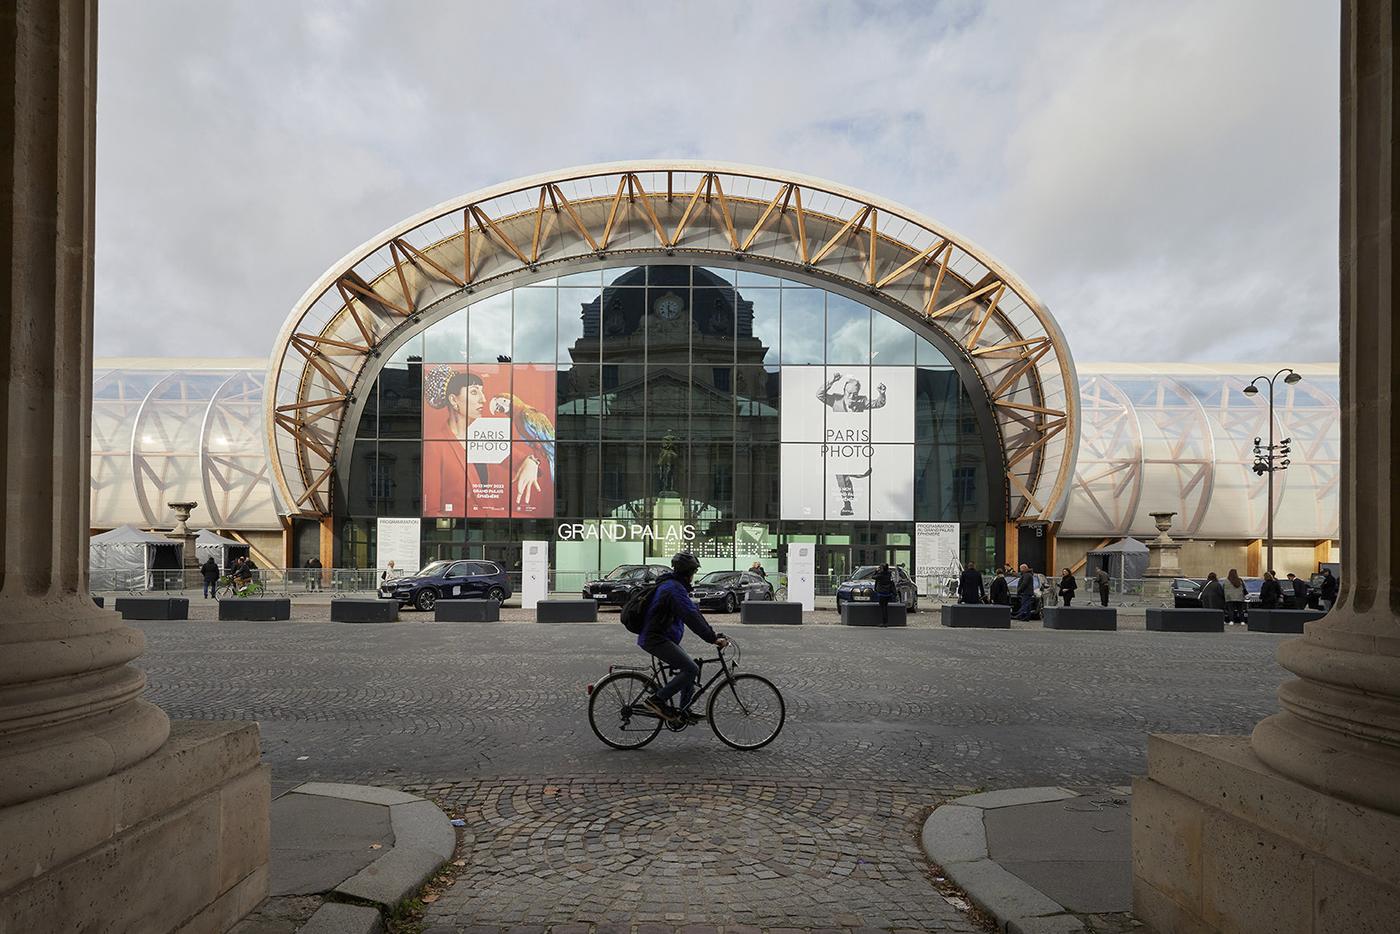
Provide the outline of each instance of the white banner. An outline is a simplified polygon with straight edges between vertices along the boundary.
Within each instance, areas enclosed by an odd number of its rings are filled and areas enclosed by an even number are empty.
[[[376,543],[376,557],[378,569],[388,572],[390,560],[394,563],[393,571],[389,576],[401,576],[419,570],[421,559],[421,524],[419,518],[379,518],[377,522]]]
[[[811,543],[788,544],[787,600],[791,602],[800,602],[805,612],[814,610],[815,586],[815,544]]]
[[[548,598],[548,541],[522,541],[522,585],[521,589],[522,609],[534,609],[539,601]]]
[[[960,568],[960,523],[919,522],[915,524],[915,579],[924,594],[937,593],[945,577],[954,576],[953,572]]]

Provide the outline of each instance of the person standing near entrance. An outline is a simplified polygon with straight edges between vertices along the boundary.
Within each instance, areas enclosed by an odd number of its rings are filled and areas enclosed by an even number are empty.
[[[1215,572],[1211,571],[1208,575],[1200,591],[1199,596],[1201,607],[1205,609],[1215,609],[1223,611],[1226,609],[1226,600],[1224,590]]]
[[[1260,596],[1260,603],[1262,607],[1269,609],[1279,608],[1283,601],[1283,589],[1273,570],[1265,571],[1264,579],[1261,585]]]
[[[1024,621],[1031,620],[1035,590],[1035,576],[1027,564],[1022,563],[1019,567],[1019,577],[1016,592],[1018,603],[1017,611],[1014,618]]]
[[[882,563],[876,573],[874,579],[874,593],[880,604],[881,610],[881,627],[888,627],[888,608],[890,600],[895,594],[895,589],[893,576],[887,563]]]
[[[1339,591],[1339,583],[1330,568],[1323,568],[1322,574],[1323,578],[1319,586],[1319,594],[1321,602],[1321,608],[1325,611],[1330,610],[1337,600]]]
[[[307,560],[305,567],[307,571],[307,591],[319,591],[321,588],[321,576],[322,564],[318,557],[314,556]]]
[[[201,573],[203,581],[203,592],[204,598],[212,598],[216,596],[219,569],[213,557],[209,556],[201,567]]]
[[[1063,568],[1058,590],[1064,606],[1067,608],[1071,606],[1077,587],[1077,583],[1069,568]]]
[[[1294,609],[1306,609],[1309,602],[1309,583],[1291,572],[1287,575],[1293,594]]]
[[[1109,603],[1109,596],[1111,579],[1107,571],[1104,567],[1099,567],[1096,571],[1094,576],[1102,606],[1107,607]]]
[[[989,589],[989,599],[992,604],[1010,606],[1011,601],[1008,583],[1006,577],[1006,571],[1005,567],[999,567]]]
[[[969,561],[960,576],[958,589],[959,595],[959,603],[970,604],[980,604],[985,602],[986,598],[982,575],[978,571],[974,562]]]
[[[1226,622],[1232,624],[1245,623],[1246,605],[1247,598],[1244,583],[1238,574],[1237,569],[1231,568],[1227,574],[1227,578],[1223,585],[1226,603]]]

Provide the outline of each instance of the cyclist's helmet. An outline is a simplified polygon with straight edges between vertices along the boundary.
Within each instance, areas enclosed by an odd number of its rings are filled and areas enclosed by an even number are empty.
[[[671,566],[677,575],[683,578],[689,578],[700,566],[700,561],[692,554],[688,552],[679,552],[671,559]]]

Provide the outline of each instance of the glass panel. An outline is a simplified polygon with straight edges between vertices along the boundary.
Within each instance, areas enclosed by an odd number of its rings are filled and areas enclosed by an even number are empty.
[[[599,322],[600,292],[596,289],[561,288],[558,292],[558,362],[596,362],[599,358]]]
[[[730,363],[734,360],[736,324],[735,299],[736,293],[730,286],[695,288],[691,312],[692,360],[696,363]]]
[[[691,436],[696,439],[730,440],[734,438],[734,367],[708,365],[693,367],[691,371]]]
[[[836,294],[827,292],[827,309],[826,330],[827,340],[826,359],[829,364],[854,365],[865,365],[869,363],[870,351],[870,319],[871,311],[868,307]]]
[[[345,514],[353,516],[377,516],[379,512],[378,498],[375,494],[378,471],[378,454],[376,442],[371,441],[362,441],[355,444],[351,457],[349,479],[346,490]]]
[[[693,273],[693,283],[696,288],[710,284],[713,279],[731,285],[735,283],[736,270],[719,267],[695,267]]]
[[[656,518],[668,518],[677,519],[683,517],[683,504],[688,495],[689,446],[682,435],[664,437],[647,445],[648,483],[649,494],[656,502]]]
[[[646,321],[646,354],[649,362],[688,363],[690,354],[691,322],[690,289],[683,287],[666,286],[646,289],[645,317]],[[628,357],[639,361],[641,357]],[[606,343],[604,353],[609,352]],[[619,355],[613,359],[623,359]]]
[[[689,368],[683,365],[647,366],[646,371],[646,419],[648,436],[654,439],[669,437],[686,440],[689,430],[689,406],[691,387]]]
[[[873,365],[903,365],[915,363],[915,335],[908,327],[891,316],[876,310],[872,316],[871,361]]]
[[[380,516],[421,516],[422,496],[422,444],[417,441],[380,442],[378,448],[379,454],[378,473],[371,481],[372,490],[377,497]]]
[[[561,440],[597,440],[600,430],[600,371],[597,365],[577,366],[559,368],[556,373],[557,401],[556,437]]]
[[[648,285],[673,288],[679,291],[688,289],[691,279],[691,267],[687,265],[652,265],[648,267]]]
[[[799,364],[819,364],[823,362],[825,346],[825,294],[822,290],[806,288],[783,288],[781,292],[782,328],[785,338],[783,342],[781,359],[784,365]]]
[[[378,381],[374,385],[367,394],[362,414],[355,431],[355,439],[368,439],[376,437],[378,429]]]
[[[603,362],[645,362],[646,319],[645,315],[646,289],[607,287],[602,294],[602,306],[600,340]]]
[[[646,449],[642,443],[603,443],[601,450],[601,467],[602,489],[596,506],[603,516],[629,520],[649,519],[651,515]],[[590,506],[584,514],[591,514],[595,509]]]
[[[467,316],[465,311],[458,311],[429,327],[424,333],[424,361],[428,363],[462,363],[467,361]]]
[[[469,330],[468,343],[471,363],[495,363],[502,357],[508,358],[511,353],[512,313],[512,295],[508,292],[485,298],[469,307]]]
[[[947,357],[925,338],[916,335],[915,339],[916,347],[916,363],[921,366],[951,366]]]
[[[604,439],[639,440],[645,437],[644,417],[646,396],[645,367],[641,365],[604,364],[602,368],[602,435]]]
[[[560,276],[557,281],[560,286],[599,286],[602,282],[601,272],[597,270]]]
[[[391,363],[381,371],[378,381],[380,420],[379,430],[381,438],[418,438],[422,436],[422,364],[395,364]]]
[[[780,388],[781,384],[780,369],[776,366],[765,368],[756,366],[736,367],[736,438],[751,441],[777,441],[780,436]]]
[[[739,270],[737,274],[737,283],[740,288],[746,286],[769,287],[777,287],[783,284],[783,280],[767,275]]]
[[[701,505],[697,507],[699,516],[711,518],[726,518],[734,516],[735,475],[734,470],[735,445],[731,444],[712,444],[693,444],[692,453],[690,498]]]
[[[412,361],[421,362],[423,354],[423,335],[419,333],[411,337],[396,349],[390,358],[390,363],[400,363]]]
[[[781,474],[780,467],[780,449],[778,444],[741,444],[736,446],[734,505],[735,515],[741,518],[766,519],[777,519],[779,515],[779,503]]]
[[[614,284],[632,286],[641,286],[645,284],[646,278],[646,267],[630,266],[609,268],[602,271],[602,279],[604,285]]]
[[[598,443],[561,443],[556,445],[555,511],[559,516],[595,516],[598,509],[600,458]]]
[[[514,313],[513,324],[514,334],[512,360],[517,363],[554,363],[556,358],[558,309],[557,305],[558,291],[551,288],[527,288],[516,290],[514,294]]]
[[[736,313],[736,341],[737,359],[741,364],[749,362],[775,365],[779,364],[780,310],[780,292],[776,290],[753,289],[739,294]]]

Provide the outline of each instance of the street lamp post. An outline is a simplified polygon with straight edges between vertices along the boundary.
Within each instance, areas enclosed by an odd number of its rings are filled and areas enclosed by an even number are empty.
[[[1271,376],[1260,376],[1255,378],[1242,390],[1245,394],[1253,396],[1259,393],[1258,385],[1262,380],[1268,386],[1268,439],[1266,445],[1261,437],[1254,438],[1255,463],[1252,468],[1257,475],[1267,475],[1267,500],[1266,559],[1264,571],[1273,570],[1274,504],[1274,471],[1287,469],[1291,462],[1289,458],[1291,438],[1285,438],[1276,445],[1274,439],[1274,393],[1275,381],[1282,375],[1286,384],[1297,384],[1303,377],[1291,368],[1284,367]]]

